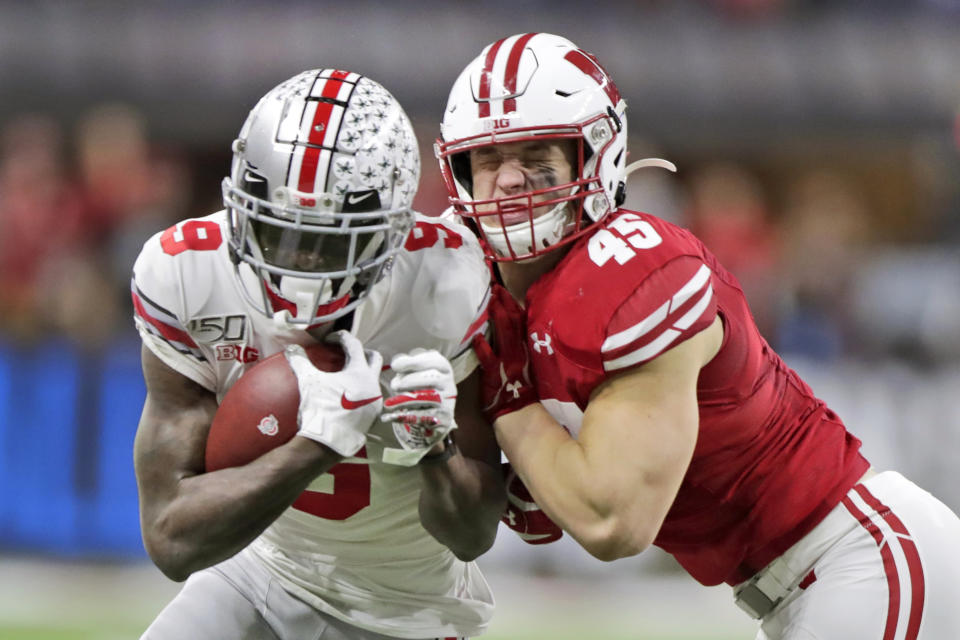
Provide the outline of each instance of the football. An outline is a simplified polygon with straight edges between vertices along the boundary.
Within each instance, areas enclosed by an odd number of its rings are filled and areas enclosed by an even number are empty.
[[[245,465],[270,450],[290,440],[298,431],[299,390],[295,376],[282,351],[265,358],[248,369],[226,393],[215,415],[207,437],[205,463],[207,471]],[[313,365],[319,369],[332,372],[342,370],[345,355],[337,344],[317,343],[304,348]]]

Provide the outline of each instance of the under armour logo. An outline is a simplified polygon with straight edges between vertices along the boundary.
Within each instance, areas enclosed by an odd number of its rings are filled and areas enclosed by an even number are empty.
[[[554,351],[551,344],[552,338],[550,334],[544,334],[544,338],[540,340],[538,333],[536,332],[530,334],[530,338],[533,342],[533,348],[538,354],[541,353],[541,349],[544,349],[548,355],[553,355]]]
[[[517,519],[512,507],[508,507],[508,509],[504,512],[503,517],[504,519],[509,525],[514,527],[517,526]]]
[[[505,385],[505,389],[513,394],[513,399],[518,399],[520,396],[519,390],[524,386],[520,381],[515,381]]]

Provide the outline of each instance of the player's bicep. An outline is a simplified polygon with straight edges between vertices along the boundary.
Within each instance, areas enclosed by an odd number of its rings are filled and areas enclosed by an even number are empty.
[[[147,394],[134,445],[134,462],[142,500],[170,498],[181,478],[203,473],[206,436],[217,408],[216,396],[212,393],[168,366],[147,347],[143,347],[141,355]]]
[[[656,512],[662,519],[672,503],[692,456],[698,435],[699,415],[696,388],[700,368],[714,356],[722,339],[722,325],[717,318],[709,328],[644,364],[609,379],[594,392],[585,414],[580,440],[589,455],[604,466],[618,471],[605,478],[605,487],[612,495],[624,495],[624,504],[615,507],[629,512],[632,506],[647,513]],[[648,494],[654,504],[630,505],[630,487],[642,484],[653,491]]]

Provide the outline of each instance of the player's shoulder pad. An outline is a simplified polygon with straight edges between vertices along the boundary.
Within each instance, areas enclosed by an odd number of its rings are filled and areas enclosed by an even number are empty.
[[[414,227],[408,236],[405,248],[409,251],[421,251],[425,249],[431,249],[435,252],[439,252],[444,249],[459,249],[464,247],[471,252],[477,252],[482,255],[479,242],[471,230],[454,214],[452,209],[447,209],[441,215],[431,216],[418,212],[414,212]]]
[[[153,313],[167,316],[171,321],[175,318],[185,321],[189,311],[186,307],[190,300],[196,301],[203,297],[201,289],[215,286],[217,270],[214,263],[222,260],[221,252],[225,251],[227,236],[225,212],[221,211],[204,217],[183,220],[155,234],[146,241],[134,264],[131,287],[134,304],[138,312],[147,307],[153,307]]]
[[[608,275],[630,273],[635,277],[656,269],[676,256],[690,254],[699,255],[703,253],[702,244],[689,231],[649,214],[622,209],[607,217],[599,227],[584,239],[585,250],[581,254],[589,268]]]
[[[405,259],[417,268],[422,276],[428,279],[441,278],[446,280],[455,279],[456,275],[462,273],[480,274],[485,279],[489,278],[490,270],[478,240],[471,230],[454,218],[447,218],[416,213],[415,224],[404,244]]]
[[[645,363],[710,326],[717,313],[717,303],[713,285],[713,271],[702,258],[694,255],[678,255],[648,274],[611,314],[600,350],[604,370],[609,372],[622,370]]]
[[[469,228],[453,219],[434,217],[417,214],[415,225],[406,241],[401,263],[395,266],[391,275],[412,301],[411,308],[421,324],[431,335],[455,341],[457,352],[461,351],[473,335],[484,328],[486,320],[486,307],[489,297],[491,274],[478,241]]]
[[[578,313],[560,313],[539,319],[538,324],[554,326],[552,338],[557,349],[588,367],[612,371],[645,362],[709,325],[716,312],[716,304],[712,294],[712,275],[701,243],[687,231],[647,214],[621,210],[595,232],[578,242],[568,259],[559,264],[543,287],[538,285],[539,307],[546,309],[577,309]],[[691,310],[702,313],[702,317],[685,316]],[[701,302],[707,306],[703,308],[692,306]]]

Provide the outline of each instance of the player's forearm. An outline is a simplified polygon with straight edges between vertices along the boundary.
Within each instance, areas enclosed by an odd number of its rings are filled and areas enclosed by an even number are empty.
[[[654,490],[639,483],[623,486],[623,476],[610,461],[595,455],[575,439],[537,403],[497,420],[495,426],[498,442],[509,460],[543,511],[594,556],[606,561],[638,554],[648,547],[654,538],[661,519],[652,511],[645,513],[644,506],[655,502],[645,493]]]
[[[291,441],[267,453],[244,467],[230,468],[182,478],[178,484],[175,497],[158,510],[153,518],[143,517],[144,540],[148,551],[157,566],[172,580],[183,580],[195,571],[211,566],[236,554],[267,528],[300,494],[314,478],[339,462],[342,458],[316,442],[295,436]]]
[[[419,508],[421,521],[424,527],[433,537],[446,546],[461,560],[473,560],[488,550],[494,542],[500,517],[505,507],[506,501],[500,470],[462,455],[455,455],[445,462],[421,465],[421,490]]]

